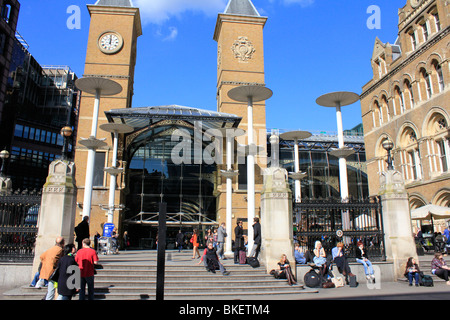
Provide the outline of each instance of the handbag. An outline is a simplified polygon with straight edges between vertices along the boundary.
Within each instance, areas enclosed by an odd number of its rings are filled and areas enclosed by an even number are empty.
[[[330,280],[334,283],[334,284],[336,288],[341,287],[345,286],[344,285],[344,279],[341,277],[335,277]]]

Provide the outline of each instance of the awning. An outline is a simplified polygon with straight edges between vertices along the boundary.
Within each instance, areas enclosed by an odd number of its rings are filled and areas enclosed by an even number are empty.
[[[414,220],[429,220],[432,218],[437,219],[441,219],[450,218],[450,208],[446,207],[429,204],[418,208],[413,210],[411,210],[411,219]]]

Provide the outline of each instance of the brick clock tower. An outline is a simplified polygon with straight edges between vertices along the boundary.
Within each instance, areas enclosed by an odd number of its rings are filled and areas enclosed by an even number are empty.
[[[267,18],[260,15],[250,0],[230,0],[224,12],[218,15],[214,36],[214,40],[218,42],[217,79],[217,107],[219,112],[234,114],[240,116],[242,120],[239,127],[247,131],[247,104],[231,100],[227,94],[233,88],[244,85],[265,85],[263,35],[263,29]],[[255,171],[255,216],[260,218],[260,196],[263,182],[262,171],[267,167],[266,149],[267,145],[265,105],[264,101],[253,104],[254,138],[255,143],[262,149],[255,158],[256,162]],[[245,157],[239,158],[239,166],[235,160],[234,170],[239,169],[239,176],[233,179],[233,198],[232,225],[234,230],[237,219],[244,220],[243,229],[251,228],[253,221],[247,221],[246,180],[246,172]],[[226,221],[226,179],[222,177],[222,182],[219,186],[219,191],[217,219],[219,223]],[[241,144],[246,144],[246,135],[236,139]],[[232,230],[228,230],[229,235],[233,234]]]
[[[142,33],[139,8],[134,7],[131,0],[98,0],[94,5],[87,5],[91,18],[85,65],[84,77],[104,77],[115,81],[123,87],[122,92],[114,96],[106,96],[101,98],[98,122],[99,126],[107,122],[104,112],[111,109],[124,108],[130,108],[132,104],[134,77],[137,49],[137,39]],[[97,139],[106,138],[107,147],[96,150],[95,169],[90,220],[90,230],[91,236],[96,232],[102,233],[102,226],[107,220],[105,215],[106,211],[101,209],[100,205],[108,207],[109,183],[109,175],[104,173],[103,168],[111,165],[113,140],[111,134],[98,128]],[[78,137],[89,138],[91,129],[94,100],[94,96],[83,92],[81,99],[79,112]],[[76,179],[78,191],[77,200],[81,208],[84,196],[84,185],[88,151],[83,145],[76,144],[75,151]],[[119,189],[116,193],[116,205],[122,202],[120,191],[124,179],[119,175],[117,180]],[[119,220],[117,211],[114,213],[114,224],[118,226]],[[81,209],[77,209],[80,214],[76,216],[76,225],[81,219]],[[109,38],[115,42],[113,47],[107,47]],[[118,163],[122,165],[121,153],[119,145]]]

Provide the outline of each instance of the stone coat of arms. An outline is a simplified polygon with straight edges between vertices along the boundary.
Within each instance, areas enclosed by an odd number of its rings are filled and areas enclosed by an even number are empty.
[[[255,51],[256,51],[251,41],[249,41],[247,37],[241,36],[233,43],[232,48],[231,48],[235,56],[235,58],[239,59],[239,62],[248,62],[248,60],[252,59],[252,57]]]

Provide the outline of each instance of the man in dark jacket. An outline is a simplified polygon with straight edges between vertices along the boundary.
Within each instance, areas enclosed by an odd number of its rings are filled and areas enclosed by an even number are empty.
[[[74,270],[78,268],[74,255],[76,251],[74,244],[69,244],[64,247],[64,256],[59,259],[58,266],[58,285],[57,289],[58,293],[58,297],[57,300],[71,300],[77,289],[75,288],[76,284],[72,280],[79,280],[74,277]],[[72,265],[73,267],[69,269]],[[72,279],[68,278],[72,277]]]
[[[89,218],[88,216],[84,216],[82,221],[75,227],[76,240],[75,240],[78,244],[78,250],[82,249],[82,241],[85,239],[90,237],[89,226]]]
[[[179,251],[180,253],[183,247],[184,239],[184,235],[181,230],[182,229],[180,229],[176,237],[176,247],[178,247]]]
[[[249,257],[253,257],[258,258],[261,246],[261,226],[259,222],[259,218],[255,216],[254,221],[253,227],[254,237],[254,243],[250,253]]]
[[[235,248],[234,255],[234,262],[235,264],[239,264],[239,255],[240,251],[245,250],[245,247],[243,234],[244,234],[242,226],[242,222],[240,219],[237,223],[237,225],[234,230],[235,236],[235,243],[234,250]]]

